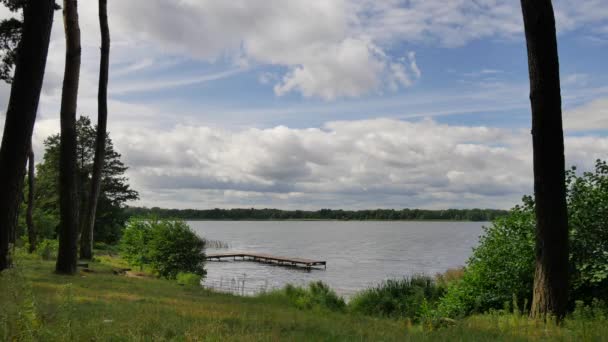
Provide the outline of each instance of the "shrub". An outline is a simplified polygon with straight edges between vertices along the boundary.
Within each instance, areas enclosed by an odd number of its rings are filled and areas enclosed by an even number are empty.
[[[104,242],[95,242],[94,245],[94,249],[102,254],[106,254],[111,255],[118,254],[120,251],[120,247],[121,246],[117,245],[108,244]]]
[[[575,173],[577,169],[573,168],[567,173],[570,237],[570,249],[572,268],[571,281],[572,297],[589,303],[595,298],[608,298],[608,165],[604,161],[596,160],[595,173],[587,172],[578,178]]]
[[[590,303],[586,304],[582,301],[575,301],[575,308],[570,316],[571,318],[576,319],[583,321],[601,320],[605,322],[608,318],[608,305],[605,300],[594,299]]]
[[[514,295],[520,300],[531,299],[534,270],[534,215],[533,204],[529,197],[524,199],[524,205],[515,207],[508,216],[496,219],[490,227],[484,227],[484,234],[480,239],[478,247],[474,249],[473,254],[469,260],[462,279],[449,285],[446,296],[441,300],[440,309],[441,314],[453,317],[466,315],[472,312],[486,311],[490,308],[502,309],[505,302],[511,302]]]
[[[418,320],[428,313],[429,310],[435,307],[439,299],[445,292],[444,288],[437,286],[433,279],[427,276],[412,276],[414,277],[395,280],[387,280],[372,288],[367,289],[355,295],[349,303],[351,311],[369,315],[386,317],[405,318],[409,318],[413,320]]]
[[[38,243],[36,250],[36,253],[44,260],[53,260],[57,258],[58,250],[59,245],[57,240],[45,239]]]
[[[535,266],[535,222],[534,203],[532,197],[526,196],[523,200],[523,204],[512,209],[508,216],[496,219],[490,227],[484,228],[484,233],[467,264],[462,280],[448,286],[447,295],[441,300],[440,313],[449,316],[458,316],[467,315],[473,312],[483,312],[493,309],[500,309],[517,298],[516,306],[526,309],[524,304],[531,302],[533,281]],[[570,292],[571,306],[577,299],[589,304],[595,298],[608,298],[608,167],[605,162],[597,160],[594,173],[588,172],[578,176],[575,167],[568,171],[566,178],[570,239],[570,264],[571,273]]]
[[[339,297],[328,285],[320,281],[316,281],[309,284],[307,288],[300,287],[289,284],[282,289],[260,295],[263,297],[274,297],[275,299],[284,300],[300,309],[325,309],[333,311],[342,311],[346,308],[346,304],[343,298]]]
[[[179,272],[189,272],[204,277],[206,273],[204,266],[205,256],[204,251],[205,245],[204,240],[196,235],[185,222],[181,220],[131,219],[125,229],[121,242],[121,248],[124,258],[132,265],[143,267],[145,265],[151,266],[152,270],[162,277],[174,280]]]
[[[154,225],[158,223],[158,221],[139,219],[131,219],[126,224],[120,244],[121,255],[130,265],[142,267],[150,263],[150,258],[149,243],[153,236],[152,231],[154,229]]]
[[[193,287],[200,287],[202,278],[200,275],[192,273],[179,272],[176,277],[176,280],[179,285]]]
[[[464,275],[464,267],[459,267],[457,268],[451,268],[442,273],[437,273],[435,276],[435,281],[438,286],[446,288],[451,284],[458,281],[462,279]]]

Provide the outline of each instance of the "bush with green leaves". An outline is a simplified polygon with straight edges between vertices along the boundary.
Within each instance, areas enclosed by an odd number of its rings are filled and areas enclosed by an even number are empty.
[[[149,253],[149,243],[152,238],[153,227],[157,221],[142,219],[131,219],[126,224],[120,243],[121,256],[132,266],[137,266],[141,269],[150,262]]]
[[[38,243],[36,249],[36,253],[44,260],[55,260],[57,257],[59,245],[58,241],[53,239],[45,239]]]
[[[282,289],[269,292],[261,295],[262,297],[273,298],[282,302],[286,302],[300,309],[323,309],[333,311],[344,311],[346,307],[346,304],[343,298],[339,297],[329,286],[321,281],[317,281],[309,283],[308,287],[300,287],[289,284]]]
[[[176,277],[176,280],[179,285],[190,287],[200,287],[202,278],[200,275],[192,273],[184,272],[179,272]]]
[[[399,279],[390,279],[385,281],[374,287],[361,291],[354,296],[349,303],[349,307],[351,311],[367,315],[374,316],[402,318],[407,318],[417,321],[427,314],[428,310],[435,307],[441,297],[445,293],[445,288],[438,286],[431,277],[420,275],[409,278]]]
[[[531,302],[533,281],[535,266],[535,222],[534,203],[532,197],[526,196],[523,200],[523,204],[512,209],[508,216],[496,219],[491,226],[484,228],[484,234],[468,262],[462,279],[450,285],[446,295],[441,301],[439,309],[441,314],[452,317],[467,315],[473,312],[484,312],[490,309],[501,309],[515,298],[518,306],[525,309],[526,304]],[[606,162],[597,160],[594,172],[587,172],[577,176],[575,167],[566,172],[566,177],[570,240],[570,296],[571,306],[577,299],[589,304],[594,298],[608,298],[608,167]]]
[[[581,176],[577,177],[574,168],[567,173],[570,236],[571,266],[572,274],[571,279],[572,297],[589,303],[594,298],[608,298],[608,166],[605,161],[597,160],[594,172],[586,172]]]
[[[178,273],[182,272],[191,273],[204,277],[206,273],[204,266],[205,256],[204,252],[205,244],[203,239],[196,235],[184,221],[178,220],[136,219],[130,219],[124,231],[121,241],[121,249],[122,255],[131,265],[141,267],[148,266],[161,277],[175,279]]]

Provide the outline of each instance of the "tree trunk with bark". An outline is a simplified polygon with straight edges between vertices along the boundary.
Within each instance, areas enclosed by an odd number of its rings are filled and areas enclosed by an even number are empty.
[[[96,136],[96,145],[90,195],[88,202],[88,207],[86,221],[81,241],[80,257],[84,259],[91,259],[94,239],[94,229],[97,206],[102,180],[102,172],[104,165],[107,124],[107,92],[109,68],[110,46],[110,35],[107,14],[107,0],[99,0],[99,20],[101,32],[101,51],[100,70],[98,92],[98,120]]]
[[[11,266],[10,247],[9,241],[11,232],[15,230],[26,162],[37,111],[45,70],[53,18],[54,0],[39,0],[28,2],[24,10],[24,21],[9,101],[0,152],[0,271]]]
[[[33,221],[33,213],[35,189],[35,167],[34,160],[35,160],[32,146],[30,143],[30,147],[28,155],[28,196],[26,217],[26,221],[28,233],[29,253],[33,253],[36,249],[37,243],[37,235]]]
[[[560,320],[566,315],[568,299],[568,224],[565,181],[564,141],[563,134],[558,53],[553,7],[550,0],[521,0],[527,45],[530,83],[530,96],[532,115],[534,182],[536,221],[536,273],[535,271],[531,316],[537,318],[546,318],[549,314]]]
[[[66,58],[61,103],[60,170],[59,180],[60,190],[60,218],[59,249],[55,272],[65,274],[72,274],[76,273],[78,244],[79,222],[78,218],[79,206],[79,200],[77,182],[77,155],[76,118],[77,103],[81,57],[80,30],[76,0],[63,0],[63,12],[66,41]]]

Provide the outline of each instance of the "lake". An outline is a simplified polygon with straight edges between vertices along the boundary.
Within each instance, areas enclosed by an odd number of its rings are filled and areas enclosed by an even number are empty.
[[[189,221],[190,227],[204,238],[225,241],[231,246],[227,249],[207,249],[207,253],[240,252],[254,252],[327,261],[327,269],[316,269],[310,270],[270,265],[248,261],[237,261],[207,262],[206,266],[208,273],[203,285],[222,291],[249,294],[281,287],[288,283],[299,285],[305,285],[312,281],[320,280],[328,284],[340,294],[347,297],[358,291],[390,278],[399,278],[415,274],[433,275],[451,268],[463,266],[478,241],[484,222],[340,221]]]

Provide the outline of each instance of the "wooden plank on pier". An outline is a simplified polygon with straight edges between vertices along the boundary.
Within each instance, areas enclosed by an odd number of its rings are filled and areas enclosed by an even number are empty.
[[[309,268],[313,266],[326,266],[326,261],[322,261],[309,259],[275,256],[267,254],[257,253],[221,253],[217,254],[207,254],[206,256],[207,260],[215,260],[219,261],[223,259],[228,259],[232,258],[235,261],[237,257],[243,260],[249,260],[253,261],[274,263],[280,265],[303,266]]]

